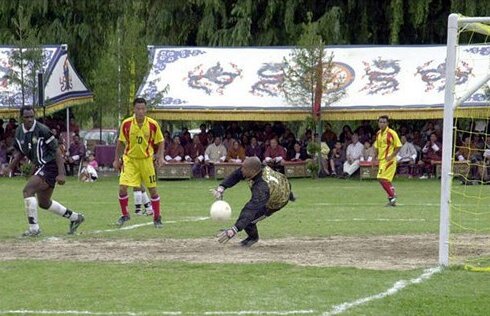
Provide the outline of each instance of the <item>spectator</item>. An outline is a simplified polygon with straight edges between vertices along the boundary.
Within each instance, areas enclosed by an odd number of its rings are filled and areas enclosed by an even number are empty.
[[[396,157],[399,170],[404,170],[404,169],[408,170],[408,174],[410,178],[414,176],[417,157],[418,153],[415,147],[411,141],[411,137],[406,135],[402,135],[400,139],[402,144],[402,146],[398,152]]]
[[[322,135],[321,138],[322,141],[327,143],[330,149],[331,148],[335,147],[335,143],[337,140],[337,135],[332,131],[332,127],[330,123],[327,122],[325,125],[325,130]]]
[[[213,165],[216,163],[225,162],[227,154],[227,150],[225,146],[221,142],[221,137],[216,136],[213,143],[212,143],[206,148],[204,158],[205,156],[205,178],[209,178],[210,174],[214,174],[214,170]]]
[[[97,180],[98,179],[98,175],[96,169],[91,165],[87,159],[83,161],[83,163],[79,178],[81,182],[93,182]]]
[[[197,133],[193,138],[193,142],[185,147],[185,161],[193,163],[192,170],[194,176],[202,177],[204,161],[204,148],[200,141],[199,135]]]
[[[225,137],[222,142],[222,144],[227,148],[225,149],[230,150],[232,146],[235,139],[233,138],[231,132],[226,132]]]
[[[228,150],[226,160],[228,162],[238,163],[242,163],[244,160],[246,155],[245,154],[245,150],[237,140],[234,140],[230,149]]]
[[[344,125],[338,139],[344,146],[346,146],[351,143],[351,138],[353,133],[351,127],[348,125]]]
[[[254,157],[252,156],[258,157],[262,162],[263,158],[263,152],[262,147],[258,144],[257,139],[256,137],[252,137],[250,140],[250,145],[246,147],[246,157]]]
[[[7,146],[5,140],[0,140],[0,175],[4,174],[3,173],[3,170],[7,167],[9,162],[7,156]]]
[[[353,175],[359,168],[360,157],[362,156],[362,152],[364,147],[359,141],[359,136],[356,134],[352,134],[352,143],[348,145],[346,152],[346,160],[343,165],[343,177],[349,177]]]
[[[184,149],[180,142],[180,137],[178,136],[174,136],[173,141],[173,142],[169,147],[165,149],[165,161],[170,162],[180,162],[183,160],[184,156]]]
[[[293,150],[287,152],[288,156],[288,160],[293,162],[304,161],[308,159],[308,156],[306,151],[304,147],[298,142],[296,142],[293,147]]]
[[[95,169],[97,171],[99,168],[97,160],[96,161],[95,157],[93,153],[90,153],[88,157],[88,165]]]
[[[360,162],[373,162],[373,164],[376,160],[376,154],[374,149],[372,146],[370,141],[365,139],[361,157],[360,158]]]
[[[370,124],[369,120],[363,120],[361,124],[354,132],[355,133],[357,133],[359,138],[358,138],[361,143],[364,143],[365,140],[369,140],[372,139],[373,135],[375,134],[374,131],[373,127]]]
[[[422,159],[418,163],[418,164],[422,170],[423,174],[419,179],[427,179],[435,175],[435,169],[436,163],[440,163],[442,159],[442,144],[438,141],[435,133],[430,134],[430,138],[425,145],[422,150]]]
[[[284,173],[284,164],[286,157],[286,151],[282,146],[278,144],[278,141],[275,137],[270,140],[270,146],[266,150],[264,154],[264,159],[263,163],[267,165],[274,170],[279,172]]]
[[[4,137],[5,138],[14,137],[15,131],[18,125],[17,126],[17,122],[15,118],[10,118],[5,128]]]
[[[77,133],[73,137],[73,141],[70,145],[68,152],[66,153],[65,166],[67,175],[72,176],[77,172],[80,165],[86,155],[86,149],[84,144],[80,141],[80,137]]]
[[[208,136],[206,130],[207,129],[206,124],[204,124],[204,123],[200,125],[200,133],[198,134],[199,140],[203,147],[209,146],[208,145]]]
[[[342,144],[339,139],[335,144],[334,148],[331,150],[330,163],[331,171],[332,169],[331,176],[335,176],[342,173],[343,169],[343,164],[345,163],[346,159],[346,154],[343,148]]]

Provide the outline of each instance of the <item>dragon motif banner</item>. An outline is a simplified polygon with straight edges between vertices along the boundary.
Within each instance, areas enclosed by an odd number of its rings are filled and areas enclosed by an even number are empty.
[[[152,66],[137,94],[145,97],[154,105],[156,110],[172,109],[217,110],[260,110],[273,111],[306,110],[311,109],[311,104],[289,104],[281,91],[284,78],[283,66],[291,60],[292,48],[213,48],[191,47],[150,47]],[[333,71],[337,89],[342,89],[346,92],[341,99],[329,105],[322,104],[323,108],[356,110],[369,109],[399,109],[442,108],[444,100],[446,46],[346,46],[344,47],[326,47],[326,54],[333,53],[334,66]],[[456,79],[457,91],[461,93],[486,76],[490,70],[490,46],[476,46],[460,47]],[[489,96],[480,88],[462,106],[480,107],[490,105]]]

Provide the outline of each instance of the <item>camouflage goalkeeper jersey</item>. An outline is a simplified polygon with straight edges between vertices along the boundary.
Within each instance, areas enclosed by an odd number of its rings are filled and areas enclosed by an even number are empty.
[[[266,206],[270,210],[278,210],[288,203],[291,191],[289,181],[285,175],[270,168],[270,167],[265,166],[262,171],[262,176],[263,180],[268,184],[270,196]]]

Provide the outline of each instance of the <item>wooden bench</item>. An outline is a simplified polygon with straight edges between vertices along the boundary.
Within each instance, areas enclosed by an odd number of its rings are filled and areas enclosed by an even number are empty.
[[[453,178],[460,177],[462,177],[467,178],[470,171],[470,166],[471,162],[469,161],[454,161],[452,165],[452,168]],[[442,170],[441,162],[435,162],[436,168],[436,176],[437,178],[441,178]]]
[[[157,168],[157,175],[159,179],[190,179],[192,176],[192,167],[193,163],[183,162],[173,162],[164,164],[161,168]]]
[[[218,163],[214,164],[214,169],[215,179],[222,179],[226,177],[232,173],[234,171],[242,166],[242,164],[240,163],[225,162],[223,163]]]
[[[360,169],[359,167],[360,173],[360,178],[361,180],[366,179],[375,179],[377,178],[378,170],[378,164],[377,162],[371,163],[373,162],[360,162]]]
[[[309,177],[310,175],[306,168],[307,162],[305,161],[289,161],[284,163],[284,169],[285,175],[289,178]]]

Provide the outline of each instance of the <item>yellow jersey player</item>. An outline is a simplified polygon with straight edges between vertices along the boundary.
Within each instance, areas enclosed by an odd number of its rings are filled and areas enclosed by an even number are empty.
[[[396,156],[402,145],[397,133],[395,131],[388,127],[389,123],[388,116],[380,116],[378,120],[379,131],[377,132],[374,147],[377,153],[379,164],[377,178],[383,188],[386,192],[388,197],[388,202],[385,206],[396,206],[396,197],[395,190],[392,184],[393,178],[396,172],[397,165],[396,160]]]
[[[117,221],[117,225],[121,227],[130,219],[128,208],[128,187],[136,188],[140,188],[143,183],[150,193],[153,215],[154,226],[161,229],[162,225],[160,213],[160,198],[157,191],[157,177],[153,161],[154,149],[157,146],[156,161],[158,167],[164,164],[164,139],[160,127],[156,121],[146,116],[146,100],[142,98],[136,98],[133,103],[134,105],[134,115],[124,120],[120,127],[118,141],[116,145],[116,152],[113,164],[114,168],[121,171],[119,182],[119,202],[122,215]]]
[[[240,168],[236,170],[225,179],[217,188],[212,190],[212,192],[216,199],[222,199],[225,189],[230,188],[242,180],[248,179],[252,195],[250,200],[246,203],[234,225],[231,228],[222,230],[217,237],[220,243],[225,243],[236,235],[240,231],[244,229],[248,236],[240,242],[243,247],[249,247],[254,244],[259,240],[259,235],[256,223],[269,216],[283,208],[290,201],[294,201],[295,199],[292,193],[290,183],[284,174],[277,172],[267,166],[263,166],[257,157],[247,157]]]

